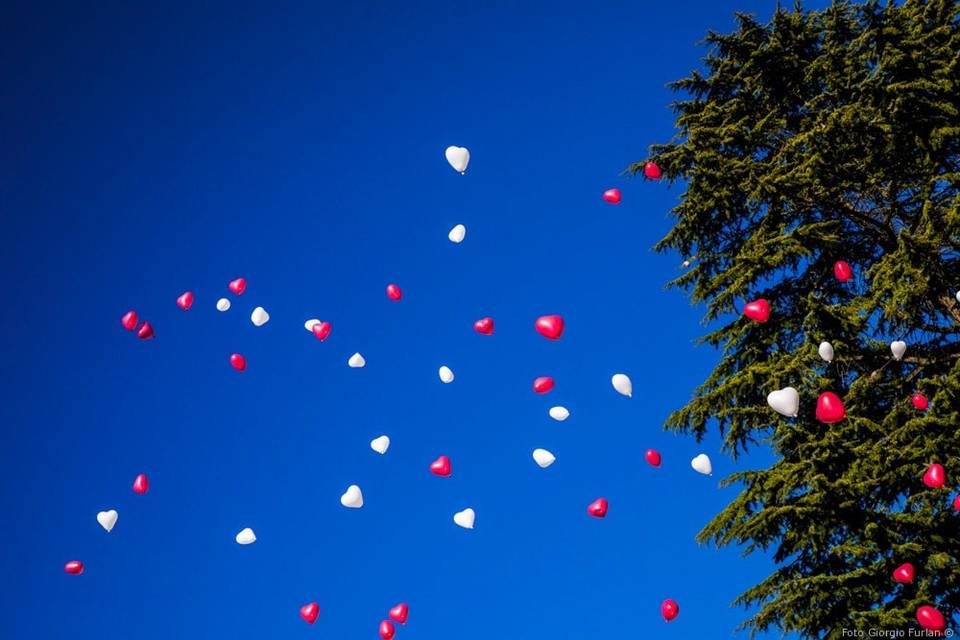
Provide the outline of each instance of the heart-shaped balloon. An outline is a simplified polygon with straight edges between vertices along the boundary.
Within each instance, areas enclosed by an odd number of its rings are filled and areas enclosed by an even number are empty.
[[[235,353],[230,356],[229,360],[230,364],[235,370],[240,371],[245,371],[247,364],[244,356],[238,353]]]
[[[554,406],[549,409],[548,413],[550,417],[557,421],[561,422],[566,420],[570,416],[570,412],[566,407],[560,406]]]
[[[382,640],[392,640],[395,634],[395,628],[393,624],[388,620],[384,620],[380,623],[379,630],[379,635]]]
[[[266,310],[262,307],[258,305],[251,314],[251,321],[255,326],[259,327],[264,325],[269,321],[270,317]]]
[[[914,566],[910,563],[904,563],[895,569],[892,574],[893,578],[896,582],[905,584],[913,582],[915,575]]]
[[[307,623],[311,624],[315,623],[319,615],[319,606],[317,602],[312,602],[305,605],[300,608],[300,615]]]
[[[137,325],[138,320],[138,316],[136,311],[131,310],[124,314],[121,319],[121,324],[126,330],[131,331],[135,329]]]
[[[712,464],[710,458],[705,454],[700,454],[691,460],[691,467],[699,473],[706,475],[712,475]]]
[[[622,197],[620,190],[616,188],[612,188],[604,191],[603,196],[604,201],[610,204],[617,205],[621,203]]]
[[[816,418],[820,421],[827,424],[833,424],[843,420],[846,416],[844,406],[840,398],[834,392],[824,392],[819,395],[816,410]]]
[[[672,599],[665,599],[661,605],[661,614],[665,621],[669,623],[679,615],[679,605]]]
[[[841,282],[848,282],[853,276],[852,268],[846,261],[836,261],[833,268],[836,279]]]
[[[118,519],[118,511],[110,509],[112,510],[98,512],[96,518],[98,523],[109,533],[114,527]]]
[[[619,393],[627,397],[632,397],[632,381],[626,374],[618,373],[612,376],[611,381],[613,388]]]
[[[340,498],[341,503],[344,507],[353,508],[361,508],[363,505],[363,495],[358,485],[350,485],[345,493]]]
[[[903,341],[893,341],[890,345],[891,352],[895,360],[901,360],[907,348],[907,344]]]
[[[393,301],[400,301],[402,298],[402,292],[399,286],[391,283],[387,285],[386,289],[386,293],[389,299]]]
[[[450,166],[459,173],[464,174],[470,161],[470,153],[466,147],[450,146],[445,149],[445,157]]]
[[[351,368],[361,368],[365,367],[366,361],[364,357],[358,352],[351,356],[348,360],[348,366]]]
[[[79,575],[83,573],[84,569],[84,565],[81,561],[73,560],[65,563],[64,567],[64,571],[69,574],[74,575]]]
[[[452,467],[450,459],[446,455],[442,455],[430,464],[429,470],[434,474],[443,477],[449,477],[452,472]]]
[[[800,400],[798,391],[792,387],[785,387],[785,388],[769,393],[767,397],[768,405],[778,413],[785,416],[792,417],[797,417],[799,409],[799,402]]]
[[[318,321],[312,324],[311,329],[312,332],[319,341],[325,341],[332,331],[332,325],[330,322]]]
[[[471,507],[456,513],[453,516],[454,523],[463,528],[468,529],[473,529],[475,521],[475,512]]]
[[[147,493],[149,489],[149,482],[148,477],[144,474],[138,474],[135,478],[132,486],[132,490],[136,493],[142,495]]]
[[[652,449],[648,449],[645,453],[645,458],[648,463],[652,466],[657,467],[661,467],[661,454],[657,451]]]
[[[256,536],[254,532],[251,528],[247,527],[238,532],[235,537],[236,542],[241,545],[248,545],[254,543],[256,540]]]
[[[767,322],[770,316],[771,310],[769,302],[765,299],[761,298],[748,303],[744,307],[743,314],[747,317],[756,322],[761,323]]]
[[[230,300],[226,298],[220,298],[216,304],[216,309],[221,312],[225,312],[229,310],[231,306]]]
[[[450,368],[444,365],[439,368],[438,373],[440,379],[443,383],[448,384],[454,381],[455,376],[453,372]]]
[[[928,467],[923,476],[923,482],[927,487],[934,488],[939,488],[943,487],[946,481],[944,468],[941,464],[933,463]]]
[[[181,309],[186,310],[190,309],[194,302],[194,295],[191,291],[186,291],[177,298],[176,301],[177,304]]]
[[[960,512],[960,494],[958,494],[954,499],[952,505],[954,510],[958,512]]]
[[[143,322],[140,326],[137,332],[137,337],[144,340],[153,338],[155,334],[152,325],[148,322]]]
[[[558,315],[546,315],[538,318],[535,323],[535,328],[540,334],[549,339],[555,340],[560,338],[565,328],[563,316]]]
[[[453,243],[459,244],[465,239],[466,231],[466,227],[462,224],[457,224],[449,231],[448,235],[448,239]]]
[[[493,318],[488,317],[475,321],[474,326],[475,331],[483,335],[492,335],[494,331],[494,323]]]
[[[923,411],[927,409],[929,405],[928,400],[923,394],[919,393],[914,393],[911,398],[912,403],[915,409]]]
[[[551,391],[554,387],[554,381],[552,377],[546,376],[540,376],[535,379],[532,386],[534,391],[539,394],[545,394]]]
[[[655,163],[651,161],[647,161],[644,165],[644,176],[649,179],[654,180],[659,180],[662,175],[662,171],[660,167]]]
[[[237,278],[229,283],[228,287],[230,291],[237,295],[241,295],[245,291],[247,284],[245,278]]]
[[[603,518],[606,516],[608,509],[608,501],[602,497],[597,499],[588,506],[587,510],[588,514],[596,518]]]
[[[825,341],[821,342],[818,348],[818,353],[823,360],[829,363],[834,359],[834,349],[831,343]]]
[[[552,465],[556,459],[554,455],[550,451],[540,448],[536,448],[532,454],[533,458],[537,465],[542,468],[546,468]]]
[[[385,435],[381,435],[370,442],[371,449],[378,453],[382,455],[386,453],[390,445],[390,438]]]
[[[935,608],[929,605],[923,605],[916,610],[916,617],[921,627],[928,631],[938,633],[943,632],[946,628],[946,622],[944,616]]]
[[[393,620],[400,624],[405,624],[408,618],[409,609],[408,605],[404,603],[400,603],[389,610],[389,617]]]

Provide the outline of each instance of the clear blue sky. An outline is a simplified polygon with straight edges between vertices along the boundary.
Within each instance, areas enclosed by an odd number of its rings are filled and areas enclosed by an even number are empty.
[[[729,603],[771,570],[769,560],[696,545],[694,535],[736,492],[718,489],[718,479],[737,469],[766,463],[764,454],[735,463],[720,454],[715,435],[702,444],[662,432],[662,422],[709,372],[716,355],[695,345],[701,312],[662,284],[676,274],[681,256],[656,256],[649,248],[666,231],[680,188],[622,178],[621,169],[673,134],[666,83],[697,66],[706,29],[731,29],[737,8],[769,17],[772,1],[698,2],[518,3],[183,3],[5,3],[0,19],[0,203],[3,225],[0,491],[3,525],[0,637],[21,639],[376,638],[378,623],[397,601],[410,603],[410,620],[396,638],[728,638],[745,614]],[[532,321],[544,312],[564,314],[569,328],[560,342],[537,336]],[[118,325],[128,307],[153,322],[156,340],[140,342]],[[446,166],[443,149],[466,144],[474,156],[465,177]],[[238,275],[250,285],[226,315],[213,307]],[[367,504],[358,512],[341,508],[338,497],[351,482],[362,486]],[[322,345],[301,327],[311,316],[333,321],[333,335]],[[634,398],[615,395],[608,380],[618,370],[633,376]],[[440,453],[453,458],[453,478],[434,478],[426,467]],[[454,527],[450,516],[469,504],[478,511],[475,531]],[[702,451],[714,458],[714,478],[694,474],[688,461]],[[680,602],[681,616],[669,626],[660,620],[659,603],[668,596]],[[312,628],[299,620],[298,607],[313,599],[321,604],[321,618]],[[606,520],[589,519],[584,509],[600,495],[611,501]],[[545,471],[530,460],[533,447],[549,448],[559,459]],[[112,507],[121,513],[115,530],[105,534],[94,515]],[[494,337],[476,336],[471,322],[488,314],[497,321]],[[537,375],[553,375],[557,388],[545,398],[531,393]],[[387,456],[374,454],[367,443],[384,432],[394,440]],[[148,496],[134,496],[129,485],[140,471],[152,479]],[[653,471],[641,458],[647,446],[663,452],[664,467]],[[196,292],[195,307],[184,314],[173,302],[184,289]],[[600,193],[616,185],[625,192],[622,206],[605,205]],[[448,228],[462,221],[469,229],[463,245],[447,242]],[[239,375],[226,362],[234,350],[246,354],[249,370]],[[397,305],[383,295],[387,282],[400,283],[406,298]],[[87,563],[82,577],[64,575],[61,565],[74,558]],[[260,540],[238,547],[232,537],[248,525]],[[273,319],[256,329],[248,315],[261,304]],[[547,418],[556,403],[573,411],[565,424]],[[354,350],[367,356],[365,370],[346,368]],[[441,386],[436,371],[445,363],[458,378]]]

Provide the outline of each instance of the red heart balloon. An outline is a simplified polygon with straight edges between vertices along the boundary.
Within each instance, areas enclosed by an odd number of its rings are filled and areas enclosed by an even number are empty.
[[[679,614],[680,609],[678,603],[672,599],[667,598],[661,603],[661,614],[665,621],[669,623],[676,618]]]
[[[918,393],[914,393],[911,399],[913,406],[918,410],[922,411],[927,409],[929,405],[927,398],[922,394]]]
[[[769,319],[771,310],[769,302],[766,300],[761,298],[748,303],[744,307],[743,314],[749,318],[759,323],[765,323]]]
[[[330,322],[322,321],[314,324],[311,330],[318,340],[323,341],[329,336],[332,330],[332,325]]]
[[[75,560],[65,563],[64,567],[64,571],[69,574],[74,575],[78,575],[82,574],[84,570],[84,564],[80,561]]]
[[[816,418],[820,421],[827,424],[837,423],[845,418],[845,408],[840,398],[834,392],[822,392],[818,398],[816,410]]]
[[[144,474],[140,474],[136,476],[136,477],[132,486],[132,490],[136,493],[142,495],[147,493],[149,489],[149,482],[148,477]]]
[[[934,463],[929,466],[923,476],[923,481],[926,486],[932,488],[939,488],[943,487],[946,481],[944,467],[938,463]]]
[[[443,477],[447,477],[451,475],[452,467],[450,459],[444,455],[440,455],[430,466],[430,471],[436,475]]]
[[[400,624],[405,624],[407,620],[409,611],[408,605],[404,603],[401,603],[390,609],[389,613],[389,617]]]
[[[188,310],[192,305],[194,301],[194,295],[191,291],[186,291],[178,297],[176,301],[178,306],[184,310]]]
[[[386,288],[386,293],[389,299],[393,301],[400,301],[402,298],[402,292],[400,288],[395,284],[388,284]]]
[[[380,623],[379,634],[382,640],[390,640],[394,637],[395,633],[395,627],[389,620],[385,620]]]
[[[598,518],[603,518],[606,516],[608,509],[608,501],[604,498],[601,497],[590,504],[587,509],[589,515]]]
[[[921,626],[926,630],[939,633],[945,630],[946,624],[944,617],[938,610],[931,606],[927,605],[923,605],[917,609],[916,614],[917,619]]]
[[[644,166],[644,173],[645,177],[649,179],[656,180],[660,179],[662,175],[662,171],[658,165],[651,161],[647,161]]]
[[[960,494],[959,494],[954,498],[953,505],[953,509],[958,512],[960,512]]]
[[[851,266],[846,261],[837,261],[834,265],[834,274],[837,280],[841,282],[847,282],[852,278],[853,274]]]
[[[245,278],[237,278],[229,283],[228,287],[230,291],[237,295],[241,295],[245,291],[247,284]]]
[[[536,330],[542,335],[549,339],[555,340],[560,338],[564,330],[564,321],[561,315],[548,315],[539,317],[535,323]]]
[[[645,458],[647,462],[651,465],[658,468],[661,464],[661,454],[655,450],[651,449],[647,449],[645,453]]]
[[[912,583],[914,579],[915,573],[913,565],[910,563],[904,563],[895,569],[892,575],[895,582],[902,583]]]
[[[493,319],[489,317],[487,317],[477,320],[474,324],[474,329],[479,333],[483,335],[492,335],[494,331],[494,323]]]
[[[620,190],[615,188],[606,190],[603,194],[603,198],[605,202],[615,205],[620,204],[622,198]]]
[[[148,322],[143,322],[137,332],[137,337],[141,339],[152,339],[154,336],[154,331],[151,324]]]
[[[554,387],[554,381],[552,377],[546,376],[536,377],[533,383],[533,390],[539,394],[544,394],[550,392]]]
[[[137,325],[138,319],[137,312],[131,310],[124,314],[121,319],[121,323],[124,328],[129,331],[133,330]]]
[[[232,367],[238,371],[245,371],[247,364],[245,358],[240,353],[235,353],[230,356],[229,361]]]
[[[312,602],[305,605],[300,608],[300,615],[307,623],[311,624],[315,623],[319,615],[319,606],[317,602]]]

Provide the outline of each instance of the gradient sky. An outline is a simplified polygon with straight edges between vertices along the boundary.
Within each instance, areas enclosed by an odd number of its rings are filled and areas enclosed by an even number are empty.
[[[717,488],[722,476],[768,461],[763,452],[736,462],[720,454],[716,433],[702,443],[663,432],[660,425],[710,371],[716,354],[695,344],[702,314],[679,293],[662,289],[684,257],[651,252],[682,189],[621,177],[622,169],[673,134],[667,83],[698,66],[707,29],[730,30],[735,9],[769,17],[774,2],[694,2],[360,3],[5,3],[0,15],[0,212],[3,218],[2,313],[0,500],[4,522],[0,561],[7,584],[0,606],[0,637],[23,639],[376,638],[378,623],[399,600],[410,604],[410,620],[396,638],[728,638],[746,614],[730,602],[772,569],[768,559],[695,544],[694,535],[737,491]],[[568,332],[556,343],[536,335],[532,321],[545,312],[565,315]],[[155,326],[156,339],[145,343],[122,329],[118,318],[132,307]],[[447,167],[442,151],[449,144],[469,146],[473,157],[465,177]],[[361,485],[367,502],[360,511],[341,508],[338,497],[352,482]],[[312,316],[333,322],[333,335],[321,344],[301,327]],[[609,377],[622,370],[634,379],[632,400],[613,393]],[[453,477],[434,478],[426,467],[440,453],[453,459]],[[713,478],[693,473],[688,461],[702,451],[714,458]],[[469,505],[478,513],[474,531],[456,528],[451,515]],[[667,596],[681,603],[680,618],[666,626],[658,609]],[[588,518],[585,506],[601,495],[611,502],[606,520]],[[557,388],[543,398],[529,388],[536,375],[553,375]],[[535,446],[552,450],[558,462],[543,471],[530,458]],[[112,533],[102,531],[94,515],[114,507],[121,516]],[[301,604],[319,601],[321,618],[311,627],[297,616]],[[475,335],[471,323],[486,314],[497,320],[493,337]],[[368,442],[384,432],[394,441],[386,457],[371,452]],[[152,479],[149,495],[135,496],[129,485],[140,471]],[[257,532],[257,543],[241,548],[232,537],[247,525]],[[614,185],[623,189],[623,205],[609,207],[599,196]],[[445,239],[449,228],[462,221],[469,231],[461,246]],[[664,466],[652,470],[642,459],[648,446],[662,451]],[[183,313],[173,301],[188,288],[197,295],[193,309]],[[241,298],[227,293],[227,282],[242,275],[250,284]],[[546,415],[556,403],[570,407],[572,418],[559,424]],[[406,297],[397,305],[383,295],[387,282],[399,283]],[[273,319],[256,329],[248,315],[261,304]],[[442,386],[435,373],[442,363],[456,371],[456,382]],[[64,561],[84,560],[82,577],[63,574]],[[227,365],[236,350],[250,363],[242,375]],[[345,360],[359,350],[368,367],[349,370]],[[213,309],[221,295],[234,301],[225,315]]]

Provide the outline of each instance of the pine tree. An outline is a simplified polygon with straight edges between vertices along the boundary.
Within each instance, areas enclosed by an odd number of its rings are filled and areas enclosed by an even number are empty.
[[[777,454],[771,467],[738,473],[723,482],[742,487],[739,495],[700,532],[698,541],[772,552],[775,571],[737,598],[750,612],[743,626],[752,632],[777,628],[809,638],[840,638],[844,629],[920,629],[915,612],[920,605],[933,605],[950,621],[960,610],[960,517],[951,506],[960,475],[960,258],[960,10],[953,0],[907,0],[901,4],[839,3],[820,11],[778,9],[767,25],[740,14],[734,33],[708,33],[703,68],[674,83],[677,136],[670,144],[652,146],[649,159],[685,189],[673,211],[675,224],[656,249],[696,258],[671,285],[688,291],[693,303],[705,305],[708,330],[702,341],[719,349],[718,364],[687,405],[669,416],[666,428],[700,437],[718,428],[726,452],[735,457],[761,443]],[[767,407],[766,394],[789,385],[801,391],[800,416],[784,418]],[[816,399],[824,390],[839,394],[848,417],[830,426],[815,419]],[[772,314],[765,324],[741,316],[743,302],[763,297],[771,302]],[[921,476],[935,461],[946,468],[947,484],[938,490],[925,487]],[[896,584],[891,572],[904,561],[916,566],[914,584]],[[832,273],[837,259],[852,264],[856,278],[843,284]],[[837,355],[831,364],[817,355],[820,341],[831,342]],[[893,360],[889,344],[895,338],[909,343],[905,357]],[[918,391],[931,400],[928,411],[915,410],[910,396]],[[646,160],[629,168],[642,174]]]

